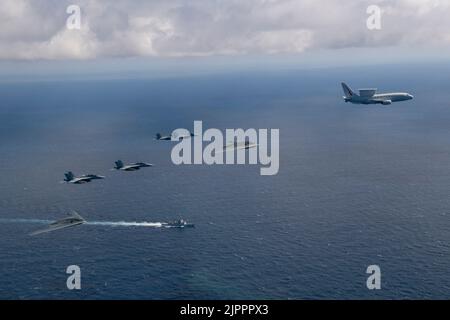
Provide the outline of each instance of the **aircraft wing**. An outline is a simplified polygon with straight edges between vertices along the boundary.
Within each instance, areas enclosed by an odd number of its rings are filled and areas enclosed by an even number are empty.
[[[253,148],[257,146],[257,144],[252,143],[247,145],[242,145],[235,147],[236,150],[247,149]]]
[[[231,144],[228,144],[224,146],[222,150],[218,151],[216,151],[216,154],[220,154],[235,150],[235,146],[232,142]]]
[[[80,221],[75,223],[57,225],[53,226],[48,226],[47,228],[38,230],[31,233],[29,234],[32,236],[44,233],[46,233],[74,226],[84,223]]]
[[[132,165],[137,166],[152,166],[154,165],[150,163],[138,162],[139,163],[135,163]]]
[[[257,146],[257,144],[253,143],[246,144],[244,143],[239,143],[235,145],[235,144],[232,143],[227,145],[224,148],[224,152],[229,151],[247,149],[249,149]]]

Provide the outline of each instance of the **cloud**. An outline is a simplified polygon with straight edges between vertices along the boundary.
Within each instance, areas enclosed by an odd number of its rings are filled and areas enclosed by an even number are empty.
[[[160,57],[259,54],[298,53],[310,50],[361,47],[408,46],[417,47],[450,46],[450,22],[448,18],[450,11],[450,0],[354,0],[350,1],[328,0],[185,0],[159,1],[137,0],[132,1],[118,0],[0,0],[0,59],[6,60],[63,59],[91,59],[105,57],[155,56]],[[382,8],[382,30],[371,31],[366,28],[367,7],[374,4]],[[81,7],[81,30],[66,29],[67,8],[71,3]]]

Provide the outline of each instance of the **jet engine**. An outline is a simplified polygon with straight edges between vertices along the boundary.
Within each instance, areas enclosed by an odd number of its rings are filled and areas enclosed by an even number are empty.
[[[388,105],[392,104],[392,101],[390,100],[384,100],[383,102],[382,100],[382,105]]]

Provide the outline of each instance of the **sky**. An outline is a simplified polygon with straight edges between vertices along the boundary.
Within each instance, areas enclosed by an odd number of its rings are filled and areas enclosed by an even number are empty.
[[[375,63],[445,58],[450,52],[450,0],[200,0],[0,0],[0,75],[25,74],[29,72],[80,72],[88,70],[100,72],[111,69],[137,69],[145,65],[178,67],[183,64],[204,65],[261,66],[268,62],[282,65],[288,63],[310,66]],[[369,30],[366,23],[370,15],[366,10],[374,4],[381,9],[380,30]],[[80,7],[80,28],[73,29],[67,28],[67,20],[73,18],[74,11],[66,12],[71,4]]]

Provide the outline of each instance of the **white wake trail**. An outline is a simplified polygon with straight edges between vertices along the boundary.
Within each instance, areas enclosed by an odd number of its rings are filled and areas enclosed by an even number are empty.
[[[164,223],[160,222],[144,222],[110,221],[88,221],[84,224],[91,225],[107,226],[126,227],[162,227]],[[19,223],[42,224],[49,224],[55,221],[50,220],[36,219],[6,219],[0,218],[0,223]]]
[[[135,227],[160,227],[164,224],[160,222],[136,222],[116,221],[118,222],[110,221],[89,221],[85,224],[92,225],[110,226]]]
[[[23,223],[42,224],[49,224],[53,222],[54,221],[49,220],[37,219],[19,219],[9,218],[11,219],[0,218],[0,223]]]

